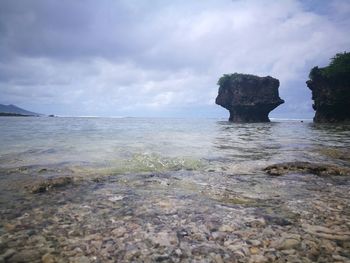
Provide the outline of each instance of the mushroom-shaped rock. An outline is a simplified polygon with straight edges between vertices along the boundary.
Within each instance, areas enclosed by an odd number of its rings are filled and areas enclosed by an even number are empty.
[[[278,106],[285,102],[279,96],[278,88],[279,86],[279,80],[270,76],[264,77],[254,76],[256,75],[233,73],[235,74],[225,74],[218,80],[219,90],[215,103],[229,110],[230,114],[229,121],[236,122],[269,122],[268,114]]]
[[[306,81],[307,85],[312,92],[312,98],[314,101],[313,107],[316,112],[314,118],[314,122],[323,123],[350,122],[350,53],[345,52],[336,55],[332,60],[329,66],[322,68],[314,67],[310,72],[309,76],[310,80]]]

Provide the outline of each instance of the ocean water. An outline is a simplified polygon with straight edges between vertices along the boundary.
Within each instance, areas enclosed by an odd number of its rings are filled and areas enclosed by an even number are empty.
[[[207,169],[222,170],[238,173],[252,172],[258,167],[273,163],[284,161],[308,161],[342,163],[341,159],[333,159],[325,153],[329,150],[346,150],[350,148],[350,133],[349,126],[343,125],[334,126],[315,124],[309,121],[302,122],[298,121],[276,120],[270,123],[240,124],[234,124],[223,120],[205,119],[97,118],[10,118],[2,117],[0,121],[0,167],[36,166],[56,166],[81,168],[91,171],[95,169],[118,173],[170,171],[182,169],[189,170]]]
[[[111,118],[44,118],[0,117],[0,262],[42,262],[44,256],[50,262],[320,262],[347,261],[350,257],[350,183],[349,176],[321,176],[296,172],[280,176],[267,175],[262,169],[269,165],[283,162],[304,161],[326,165],[335,165],[346,169],[350,167],[350,125],[316,124],[306,120],[274,120],[269,123],[236,124],[216,119]],[[44,184],[49,180],[63,177],[73,178],[73,183],[56,187]],[[32,188],[44,185],[43,193],[33,193]]]

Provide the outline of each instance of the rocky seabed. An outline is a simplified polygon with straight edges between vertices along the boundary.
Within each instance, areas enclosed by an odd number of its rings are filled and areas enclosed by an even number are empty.
[[[350,204],[348,176],[322,176],[293,173],[280,176],[271,176],[262,172],[255,175],[239,175],[219,173],[211,170],[205,172],[183,171],[154,174],[122,175],[113,175],[101,178],[79,178],[58,180],[58,185],[54,185],[52,180],[47,183],[32,178],[28,188],[28,173],[24,176],[12,174],[12,181],[8,180],[8,171],[2,171],[1,181],[4,188],[1,195],[0,262],[41,262],[45,263],[60,262],[270,262],[350,262]],[[31,191],[35,185],[45,185],[45,191]]]

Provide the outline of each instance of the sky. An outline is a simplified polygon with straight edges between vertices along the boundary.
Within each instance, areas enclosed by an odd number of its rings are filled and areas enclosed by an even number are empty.
[[[286,102],[270,113],[270,117],[287,118],[311,118],[314,114],[310,92],[305,83],[311,68],[315,66],[326,66],[335,54],[350,50],[350,0],[280,0],[175,0],[83,0],[0,0],[0,104],[13,104],[38,113],[66,116],[124,116],[147,117],[193,117],[228,118],[228,111],[215,104],[218,89],[217,81],[223,74],[236,72],[264,76],[270,75],[280,80],[279,96]]]

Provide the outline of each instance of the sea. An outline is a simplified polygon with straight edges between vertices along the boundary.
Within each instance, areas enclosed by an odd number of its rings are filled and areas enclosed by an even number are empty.
[[[210,119],[123,118],[76,117],[56,118],[1,117],[0,122],[0,167],[34,166],[77,167],[89,170],[99,169],[108,170],[113,173],[160,172],[183,169],[188,170],[209,169],[230,171],[236,173],[256,172],[256,167],[264,166],[278,162],[297,161],[327,162],[338,163],[343,161],[323,156],[322,151],[326,149],[350,149],[350,133],[349,126],[343,125],[330,125],[314,124],[309,120],[302,121],[296,120],[283,120],[273,119],[271,123],[234,124],[224,120]]]
[[[261,262],[291,262],[294,258],[309,263],[324,258],[325,262],[350,258],[350,184],[348,176],[323,176],[295,171],[281,176],[272,176],[263,171],[266,166],[288,162],[307,162],[346,168],[350,168],[350,124],[316,124],[309,120],[272,119],[270,123],[231,123],[223,119],[141,118],[63,117],[0,117],[0,257],[6,262],[49,262],[252,262],[260,258]],[[66,185],[54,185],[53,180],[64,177],[73,179]],[[284,243],[286,236],[297,241]],[[42,185],[42,191],[35,192],[37,185]]]

